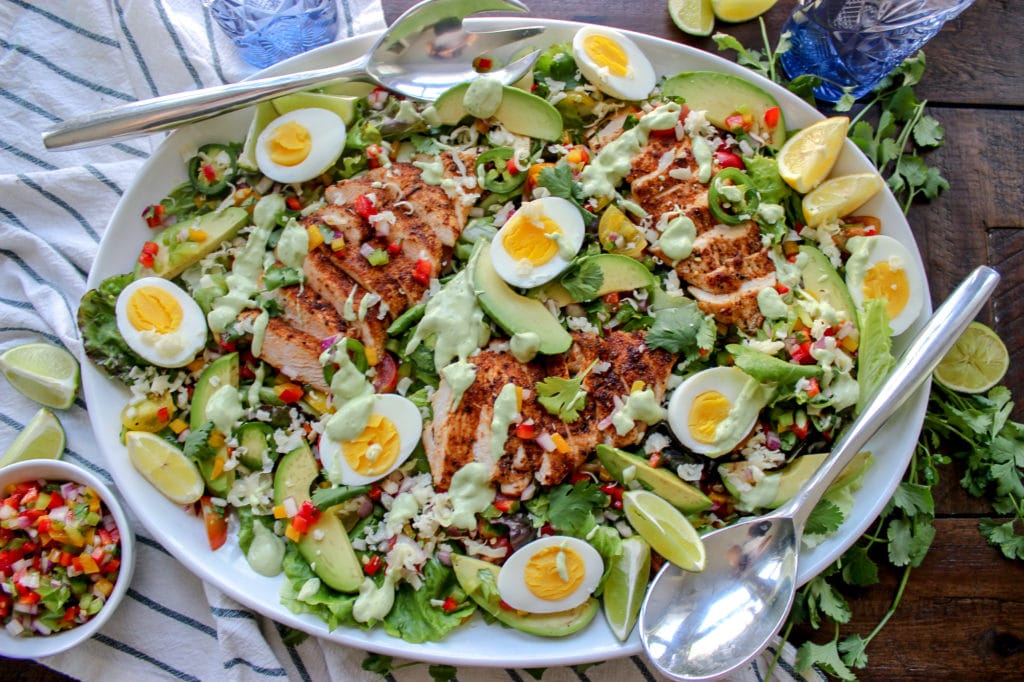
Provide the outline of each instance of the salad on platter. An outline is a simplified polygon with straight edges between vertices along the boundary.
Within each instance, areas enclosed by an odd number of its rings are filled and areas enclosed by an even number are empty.
[[[357,84],[335,84],[258,105],[248,130],[187,152],[188,181],[145,210],[138,229],[151,231],[133,270],[107,278],[83,296],[78,319],[88,357],[131,393],[118,426],[134,466],[164,495],[204,521],[211,551],[236,542],[254,574],[281,576],[281,604],[335,627],[380,628],[409,642],[440,641],[476,614],[533,635],[559,637],[580,631],[603,607],[618,639],[629,637],[640,602],[621,603],[664,560],[624,514],[633,489],[649,489],[698,532],[783,504],[812,472],[892,361],[891,339],[914,323],[926,303],[920,262],[873,216],[855,213],[883,185],[874,173],[828,178],[845,139],[845,119],[827,119],[788,136],[783,113],[772,95],[737,75],[698,70],[661,78],[628,36],[602,27],[587,27],[545,51],[525,81],[505,87],[483,73],[426,105]],[[813,544],[840,524],[872,455],[864,452],[823,501],[824,519],[804,539]]]

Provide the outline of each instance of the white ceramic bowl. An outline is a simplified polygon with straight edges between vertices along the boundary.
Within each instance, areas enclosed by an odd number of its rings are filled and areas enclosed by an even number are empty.
[[[89,621],[71,629],[47,636],[13,637],[4,628],[0,626],[0,655],[10,658],[20,659],[39,658],[63,652],[92,637],[114,613],[127,590],[133,575],[135,558],[133,533],[120,503],[107,486],[93,474],[76,465],[61,460],[30,460],[0,468],[0,492],[10,483],[41,479],[64,482],[70,481],[87,485],[97,491],[113,517],[120,532],[121,560],[118,577],[113,590],[102,609]]]

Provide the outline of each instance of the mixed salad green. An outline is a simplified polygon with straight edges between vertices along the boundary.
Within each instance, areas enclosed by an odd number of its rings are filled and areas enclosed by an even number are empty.
[[[543,535],[571,537],[591,545],[604,560],[592,597],[599,597],[624,538],[635,534],[622,513],[623,490],[649,486],[685,512],[697,528],[713,527],[781,503],[810,472],[891,362],[888,308],[880,299],[854,304],[843,277],[851,239],[871,239],[878,222],[866,217],[842,217],[815,229],[805,227],[798,194],[781,179],[775,159],[786,126],[773,98],[745,80],[718,75],[712,101],[681,97],[663,81],[634,102],[609,96],[602,71],[588,78],[580,69],[580,50],[561,43],[548,48],[519,92],[532,91],[527,120],[559,120],[558,136],[532,137],[520,117],[465,98],[428,107],[378,90],[341,96],[355,106],[339,156],[310,180],[280,183],[261,171],[251,149],[257,130],[198,150],[188,164],[189,179],[142,215],[153,234],[140,251],[137,271],[111,277],[83,297],[78,315],[87,355],[132,392],[122,415],[122,430],[155,432],[195,461],[208,485],[193,511],[205,518],[212,549],[236,540],[256,572],[283,575],[282,602],[295,613],[312,613],[335,626],[379,627],[410,642],[438,641],[476,612],[534,634],[560,636],[586,625],[597,610],[593,598],[556,616],[509,608],[494,573],[462,558],[499,567],[522,546]],[[558,276],[534,288],[508,287],[517,300],[536,301],[564,332],[641,334],[647,349],[668,352],[675,360],[661,402],[643,412],[647,428],[629,452],[603,446],[561,482],[510,496],[466,476],[438,490],[421,443],[396,470],[360,484],[342,484],[323,469],[320,445],[331,417],[342,406],[334,379],[343,373],[381,393],[404,395],[431,421],[432,397],[449,376],[437,362],[436,333],[426,327],[430,300],[457,287],[490,241],[524,203],[555,196],[571,205],[585,228],[581,245]],[[383,355],[356,338],[323,339],[324,379],[333,391],[320,390],[261,359],[259,332],[235,321],[215,326],[194,358],[171,368],[146,359],[125,337],[118,297],[137,278],[155,273],[178,284],[209,318],[237,295],[241,268],[257,272],[237,308],[256,311],[266,324],[282,314],[276,291],[304,283],[301,259],[281,255],[296,237],[308,248],[346,246],[340,233],[304,220],[326,205],[325,189],[370,170],[416,160],[425,181],[467,198],[468,220],[441,271],[411,273],[428,284],[424,301],[389,317]],[[620,168],[650,136],[689,145],[716,224],[755,228],[774,276],[756,297],[755,324],[724,323],[693,299],[675,265],[688,259],[698,236],[683,219],[653,225]],[[673,402],[686,381],[717,368],[741,373],[740,388],[711,425],[696,423],[691,401]],[[592,366],[574,376],[549,378],[534,387],[545,410],[570,424],[587,405],[586,373],[616,369]],[[871,458],[865,453],[855,474],[826,497],[806,541],[819,542],[849,511],[853,490]],[[486,305],[477,318],[482,330],[477,346],[528,339]],[[460,183],[427,176],[439,154],[469,154],[474,161]],[[643,272],[619,287],[607,256],[628,260]],[[362,253],[370,267],[385,267],[396,254],[387,246]],[[690,427],[721,445],[703,452],[679,432]],[[467,524],[452,521],[460,496],[478,500]],[[513,417],[505,431],[530,440],[541,436]],[[210,394],[232,388],[232,409],[212,408]],[[357,569],[329,565],[328,550],[355,557]],[[350,209],[370,221],[375,209],[361,194]],[[670,123],[654,129],[650,122],[668,112]],[[748,426],[735,416],[744,410],[753,414]],[[635,149],[619,143],[632,133]]]

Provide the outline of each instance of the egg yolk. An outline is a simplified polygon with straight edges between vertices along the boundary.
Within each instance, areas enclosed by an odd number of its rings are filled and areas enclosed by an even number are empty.
[[[618,43],[610,37],[602,35],[589,35],[583,42],[584,51],[598,67],[606,69],[612,74],[620,77],[628,74],[629,59],[626,53]]]
[[[706,444],[714,443],[718,425],[728,417],[731,409],[731,403],[725,395],[713,390],[701,393],[694,400],[689,413],[688,422],[690,433],[696,441]]]
[[[363,476],[381,475],[393,466],[398,457],[400,441],[397,429],[392,421],[377,413],[370,415],[366,428],[356,439],[342,443],[342,453],[352,470]]]
[[[548,601],[555,601],[566,598],[576,590],[584,579],[585,567],[583,559],[573,550],[557,546],[548,546],[536,552],[529,560],[524,569],[524,582],[531,593],[540,599]]]
[[[312,139],[308,129],[295,121],[290,121],[279,126],[271,136],[269,142],[271,159],[274,163],[284,166],[294,166],[305,160],[308,156],[312,146]]]
[[[521,213],[512,218],[503,235],[502,245],[510,257],[517,261],[526,261],[535,266],[543,265],[556,256],[559,250],[558,243],[552,236],[562,232],[556,223],[544,216],[525,215]]]
[[[910,286],[905,270],[898,268],[893,269],[888,261],[878,263],[869,269],[865,274],[862,286],[862,291],[865,298],[870,300],[879,299],[886,300],[887,313],[890,320],[898,316],[907,305],[910,294]]]
[[[171,333],[179,328],[183,317],[182,307],[172,294],[158,287],[142,287],[133,293],[128,302],[126,309],[128,320],[132,327],[140,331],[152,331],[163,334]]]

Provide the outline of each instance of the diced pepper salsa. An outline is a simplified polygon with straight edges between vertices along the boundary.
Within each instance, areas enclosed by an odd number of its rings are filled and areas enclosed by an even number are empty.
[[[101,610],[112,591],[120,570],[120,535],[114,519],[94,488],[79,483],[36,480],[7,485],[0,497],[0,620],[9,634],[15,636],[49,635],[85,623]]]

